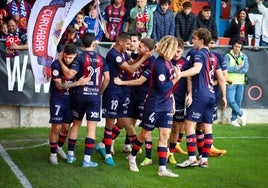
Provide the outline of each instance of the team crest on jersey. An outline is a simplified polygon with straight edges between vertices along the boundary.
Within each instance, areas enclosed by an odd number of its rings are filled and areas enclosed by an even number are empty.
[[[53,70],[53,76],[58,76],[59,75],[59,71],[57,70]]]
[[[122,62],[122,57],[118,56],[116,58],[116,62],[118,62],[118,63]]]
[[[124,11],[120,11],[120,15],[123,16],[125,15],[125,12]]]
[[[160,74],[159,76],[159,80],[162,82],[165,81],[166,78],[164,74]]]

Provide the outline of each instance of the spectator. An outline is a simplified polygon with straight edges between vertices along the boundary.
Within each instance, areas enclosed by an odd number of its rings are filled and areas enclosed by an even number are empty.
[[[230,19],[233,19],[236,15],[236,14],[239,10],[247,8],[246,7],[246,0],[230,0]]]
[[[4,22],[6,17],[7,17],[7,13],[4,9],[0,9],[0,24]]]
[[[264,6],[264,2],[260,0],[257,0],[258,6],[258,8],[259,12],[263,14],[262,30],[261,46],[268,46],[268,8]]]
[[[227,86],[227,101],[232,110],[231,121],[231,125],[237,127],[241,126],[240,125],[237,121],[238,116],[239,116],[241,120],[242,126],[246,126],[246,112],[245,112],[241,110],[241,106],[243,98],[245,81],[249,66],[248,61],[248,57],[242,51],[243,46],[243,42],[239,40],[237,40],[233,42],[232,48],[224,57],[224,61],[225,61],[227,65],[228,75],[228,79],[229,83]]]
[[[84,21],[87,25],[86,33],[94,33],[94,34],[96,38],[96,42],[99,42],[102,38],[104,31],[103,33],[103,29],[101,21],[98,14],[97,7],[96,5],[93,5],[89,7],[89,15],[85,17]]]
[[[175,17],[175,35],[177,38],[181,38],[184,42],[185,45],[190,45],[192,40],[192,34],[193,32],[196,28],[196,18],[195,14],[191,12],[192,8],[192,6],[191,2],[184,2],[183,5],[183,11],[179,12]]]
[[[253,25],[255,25],[256,22],[252,22],[254,23],[252,24],[250,20],[247,12],[246,9],[241,9],[237,14],[232,20],[230,24],[229,30],[230,34],[230,45],[233,45],[236,40],[238,39],[244,43],[242,44],[246,46],[249,45],[248,40],[248,36],[249,34],[253,34],[254,30],[254,29]]]
[[[153,14],[150,10],[146,5],[146,0],[138,0],[136,6],[131,9],[130,12],[129,33],[130,32],[137,32],[141,33],[143,39],[144,38],[150,38],[153,30]]]
[[[7,54],[7,56],[12,57],[18,55],[19,51],[20,50],[24,50],[28,49],[28,45],[27,32],[20,28],[19,29],[15,19],[13,18],[9,18],[9,19],[7,22],[8,32],[6,40]]]
[[[88,27],[88,25],[84,20],[84,13],[81,11],[79,11],[76,15],[74,20],[70,23],[73,25],[74,25],[74,27],[76,30],[77,36],[78,34],[79,39],[81,39],[84,34],[85,34]]]
[[[253,22],[257,22],[256,23],[254,27],[255,27],[254,38],[253,42],[250,41],[250,38],[253,38],[249,36],[249,43],[253,43],[253,46],[258,47],[259,47],[260,43],[261,34],[262,24],[263,16],[259,11],[258,9],[256,0],[247,0],[246,3],[249,18],[253,24]]]
[[[129,26],[128,14],[127,10],[122,4],[122,0],[114,0],[114,3],[106,7],[104,15],[104,28],[105,36],[103,39],[103,41],[114,42],[116,41],[116,38],[119,33],[123,31],[127,31]]]
[[[23,28],[21,29],[27,30],[27,27],[29,18],[31,11],[31,5],[25,0],[12,0],[11,2],[7,4],[6,9],[8,16],[13,17],[18,24],[18,28]]]
[[[211,8],[208,6],[204,6],[200,12],[197,17],[197,28],[205,28],[209,30],[211,32],[212,38],[217,39],[218,39],[218,32],[216,23],[214,19],[211,15]]]
[[[6,39],[6,38],[8,34],[8,30],[7,23],[3,22],[4,23],[0,23],[0,39]]]
[[[156,10],[158,3],[158,1],[156,0],[148,0],[147,5],[147,7],[152,11],[150,12],[154,12]]]
[[[77,44],[78,36],[76,32],[76,30],[73,25],[69,25],[66,29],[61,38],[57,47],[58,52],[61,52],[66,44],[72,43]]]
[[[175,26],[175,22],[173,13],[170,9],[169,11],[169,5],[171,4],[171,0],[160,0],[156,10],[154,11],[153,16],[153,27],[152,34],[151,38],[157,43],[161,40],[161,38],[167,35],[171,35],[174,36]]]
[[[137,0],[125,0],[125,1],[124,5],[127,10],[131,10],[134,6],[135,8],[136,3],[137,5]]]
[[[99,0],[99,7],[101,15],[103,15],[107,6],[109,6],[111,4],[111,0]]]

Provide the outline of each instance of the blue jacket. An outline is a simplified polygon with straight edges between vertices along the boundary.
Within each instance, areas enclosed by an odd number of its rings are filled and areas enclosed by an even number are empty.
[[[153,31],[151,37],[151,38],[155,40],[155,42],[159,42],[161,38],[167,35],[171,35],[174,36],[175,30],[175,22],[174,15],[172,11],[168,9],[165,13],[163,13],[159,5],[158,5],[156,9],[153,13]]]

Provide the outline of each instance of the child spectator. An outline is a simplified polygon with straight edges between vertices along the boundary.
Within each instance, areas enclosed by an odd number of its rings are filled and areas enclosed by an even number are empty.
[[[88,26],[86,32],[87,33],[94,33],[96,38],[96,40],[97,42],[101,40],[104,32],[103,31],[102,25],[98,15],[97,6],[95,5],[93,5],[89,7],[89,15],[87,16],[85,16],[85,22]]]
[[[138,0],[137,3],[137,5],[130,10],[130,14],[129,31],[130,33],[137,32],[141,33],[143,39],[144,38],[150,38],[153,30],[153,14],[150,10],[146,5],[146,0]]]
[[[181,38],[184,42],[185,45],[190,45],[192,40],[192,34],[193,32],[196,28],[196,18],[195,14],[191,12],[192,10],[192,6],[191,2],[184,2],[183,5],[183,11],[180,12],[176,14],[175,19],[175,34],[176,38]]]
[[[73,43],[77,44],[78,35],[76,34],[76,30],[73,25],[69,25],[66,29],[61,38],[59,43],[57,47],[57,51],[60,53],[63,49],[66,44]]]
[[[153,29],[151,38],[157,43],[161,40],[161,38],[167,35],[171,35],[174,36],[175,28],[175,22],[173,12],[170,10],[169,9],[170,3],[171,5],[171,0],[160,0],[156,10],[154,11],[153,16]]]
[[[4,22],[4,20],[7,16],[7,13],[4,9],[0,9],[0,24]]]
[[[84,13],[81,11],[79,11],[76,16],[74,20],[72,21],[72,25],[74,25],[74,27],[76,30],[77,36],[78,34],[79,39],[81,39],[84,34],[85,34],[88,27],[88,25],[84,20]]]
[[[3,22],[4,23],[0,23],[0,39],[6,39],[6,38],[8,34],[8,30],[7,23]]]
[[[208,29],[211,33],[213,39],[218,39],[218,32],[215,20],[214,19],[211,15],[211,8],[208,6],[204,6],[197,17],[197,28],[204,28]]]
[[[254,26],[256,22],[251,23],[247,12],[246,9],[241,9],[237,14],[232,20],[230,24],[229,33],[230,31],[230,43],[228,44],[233,45],[234,43],[234,41],[239,40],[243,42],[243,45],[249,46],[248,39],[248,35],[254,33],[254,29],[253,24]]]
[[[117,35],[122,31],[127,31],[128,29],[129,22],[128,18],[128,14],[127,10],[122,4],[122,0],[114,0],[114,3],[110,5],[107,7],[106,8],[103,18],[104,18],[104,22],[105,38],[104,37],[103,41],[115,42],[116,40]],[[124,26],[125,24],[125,28]]]

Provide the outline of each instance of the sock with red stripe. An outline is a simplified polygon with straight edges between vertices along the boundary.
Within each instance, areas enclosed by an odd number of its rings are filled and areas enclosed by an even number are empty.
[[[213,135],[211,134],[205,134],[204,137],[204,146],[202,152],[202,158],[208,158],[211,147],[213,143]]]
[[[169,151],[170,153],[174,153],[175,149],[177,143],[171,143],[170,141],[169,147]]]
[[[58,146],[57,142],[50,142],[50,151],[52,154],[56,154],[57,150],[57,146]]]
[[[104,131],[104,141],[103,139],[105,146],[106,154],[111,154],[112,137],[112,130],[111,130],[107,128],[105,128]]]
[[[145,141],[145,146],[146,158],[147,158],[151,159],[152,147],[152,141]]]
[[[115,140],[121,132],[122,128],[121,130],[117,125],[116,123],[113,127],[112,132],[112,139]]]
[[[74,148],[76,143],[76,139],[68,139],[68,154],[70,155],[74,155]]]
[[[196,135],[195,134],[189,135],[186,137],[187,147],[189,159],[191,156],[196,157],[196,151],[195,153],[196,147]]]
[[[66,140],[67,137],[68,136],[60,132],[59,135],[58,142],[58,146],[61,147],[63,146]]]
[[[181,143],[183,140],[184,133],[183,135],[183,133],[179,133],[179,135],[177,141],[177,142]]]
[[[128,139],[130,142],[131,143],[133,144],[133,142],[136,138],[136,135],[131,135],[127,137],[129,138]]]
[[[204,144],[204,135],[202,131],[198,130],[196,130],[197,145],[198,151],[200,156],[201,154],[202,156],[202,151]]]
[[[159,160],[159,166],[166,166],[167,158],[167,147],[159,147],[157,148]]]
[[[93,150],[95,142],[95,140],[91,138],[86,138],[85,141],[85,153],[83,154],[88,155],[92,155]]]
[[[126,135],[125,138],[125,145],[130,145],[131,143],[128,137],[128,135]]]
[[[138,152],[143,144],[143,142],[140,142],[136,137],[134,141],[133,140],[133,144],[132,151],[131,152],[132,156],[136,156]]]

